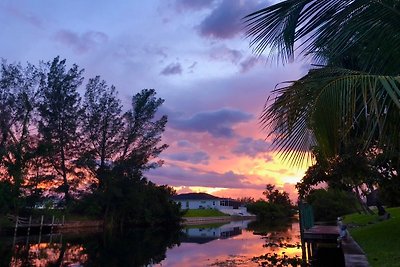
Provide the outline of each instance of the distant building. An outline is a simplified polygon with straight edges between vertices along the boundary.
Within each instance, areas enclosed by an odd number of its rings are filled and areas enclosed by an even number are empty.
[[[217,197],[206,193],[189,193],[185,194],[180,194],[172,197],[173,200],[181,205],[181,209],[220,209],[222,198]]]
[[[215,209],[219,210],[224,213],[232,215],[248,216],[246,207],[242,207],[240,202],[229,198],[222,198],[218,197],[205,193],[188,193],[184,194],[180,194],[172,197],[175,202],[180,203],[181,209]]]

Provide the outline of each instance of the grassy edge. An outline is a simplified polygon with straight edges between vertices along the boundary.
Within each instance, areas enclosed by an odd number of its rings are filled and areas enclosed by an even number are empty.
[[[399,266],[400,258],[400,207],[388,208],[387,210],[391,215],[390,219],[383,221],[379,219],[378,215],[352,214],[344,216],[344,222],[349,225],[349,230],[351,235],[362,248],[366,254],[369,262],[372,267],[392,267]]]
[[[184,215],[183,216],[184,218],[203,217],[213,217],[230,216],[218,210],[212,209],[189,209],[191,210],[186,210]]]

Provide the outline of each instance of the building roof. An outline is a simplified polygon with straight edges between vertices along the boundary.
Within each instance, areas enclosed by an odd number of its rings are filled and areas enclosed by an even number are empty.
[[[173,200],[218,200],[223,199],[206,193],[187,193],[185,194],[180,194],[172,197]]]

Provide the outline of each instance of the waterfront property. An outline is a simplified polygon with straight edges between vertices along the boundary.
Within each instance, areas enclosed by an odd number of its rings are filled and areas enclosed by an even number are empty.
[[[251,215],[247,211],[246,207],[242,206],[240,202],[229,198],[222,198],[205,193],[187,193],[185,194],[180,194],[172,197],[173,200],[179,204],[183,210],[202,209],[215,209],[227,214],[232,215],[246,216]]]

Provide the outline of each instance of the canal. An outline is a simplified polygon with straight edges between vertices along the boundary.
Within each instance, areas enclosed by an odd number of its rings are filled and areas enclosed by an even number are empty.
[[[214,224],[198,226],[192,226],[181,229],[134,229],[123,234],[107,233],[74,232],[70,233],[23,237],[0,237],[0,266],[195,266],[300,266],[302,253],[300,242],[299,226],[297,221],[268,223],[259,223],[252,221],[236,221],[225,224]]]

